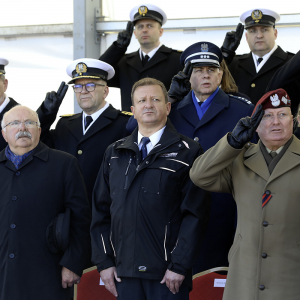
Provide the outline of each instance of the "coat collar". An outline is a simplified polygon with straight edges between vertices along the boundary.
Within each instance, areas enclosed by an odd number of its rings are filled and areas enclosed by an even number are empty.
[[[126,56],[127,58],[127,64],[128,64],[135,69],[140,73],[150,68],[164,60],[168,59],[168,54],[172,52],[172,49],[162,45],[156,52],[155,54],[143,68],[142,63],[140,57],[139,50],[135,52],[131,53]]]
[[[70,131],[75,137],[78,141],[82,142],[89,138],[107,126],[114,120],[118,117],[119,111],[114,108],[110,105],[109,106],[104,112],[103,110],[103,112],[92,125],[86,133],[87,134],[83,135],[82,120],[82,113],[74,115],[68,119],[67,126]]]
[[[30,155],[24,160],[20,166],[19,170],[32,161],[33,157],[34,156],[44,161],[47,161],[49,156],[49,147],[40,141],[34,150],[32,154],[33,155]],[[0,153],[0,163],[6,161],[6,167],[14,171],[16,171],[16,170],[12,162],[8,160],[5,154],[5,149],[3,149]]]
[[[160,152],[171,145],[176,143],[180,141],[180,137],[178,133],[168,118],[166,125],[166,127],[159,142],[156,145],[149,153],[149,155],[152,154],[150,155]],[[135,128],[135,129],[129,137],[122,143],[116,148],[119,149],[123,149],[121,148],[130,149],[137,153],[139,152],[139,149],[137,143],[138,131],[138,127]]]
[[[229,107],[229,96],[223,91],[220,88],[218,92],[215,96],[211,104],[200,121],[197,114],[192,99],[192,91],[190,91],[188,95],[181,101],[177,107],[177,109],[184,118],[194,126],[196,130],[207,123],[223,110]]]
[[[268,60],[263,66],[258,73],[256,73],[256,69],[253,60],[252,54],[251,52],[247,54],[242,55],[239,59],[239,66],[252,75],[254,79],[269,71],[274,68],[275,68],[287,59],[288,54],[282,50],[280,46],[278,46],[274,53],[270,56]]]
[[[274,170],[270,176],[270,174],[266,163],[262,153],[260,150],[259,144],[255,144],[250,146],[248,150],[245,151],[244,156],[244,165],[251,169],[254,172],[265,180],[266,180],[267,184],[296,166],[300,164],[300,141],[293,135],[293,140],[291,144],[288,148],[285,153],[276,166]]]

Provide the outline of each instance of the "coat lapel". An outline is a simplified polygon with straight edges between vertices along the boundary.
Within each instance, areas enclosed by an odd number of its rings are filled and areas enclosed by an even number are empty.
[[[200,121],[198,122],[196,130],[200,127],[207,123],[223,110],[229,107],[229,96],[220,89],[219,89],[218,93],[217,93],[212,101],[212,102]]]
[[[269,58],[265,64],[263,66],[258,73],[255,73],[254,79],[266,73],[280,65],[287,59],[288,54],[285,52],[278,46],[278,47],[275,51]]]
[[[129,64],[129,65],[140,73],[143,69],[143,68],[139,53],[139,50],[137,51],[127,55],[127,64]]]
[[[85,135],[83,135],[82,139],[79,141],[82,142],[86,140],[101,130],[106,127],[110,124],[116,119],[118,115],[118,111],[115,109],[110,105],[109,106],[106,110],[105,109],[102,113],[92,125],[88,130]],[[82,132],[82,128],[81,126],[81,130]]]
[[[168,48],[163,45],[156,51],[156,52],[154,56],[150,59],[143,69],[143,71],[144,71],[152,67],[157,64],[158,64],[162,61],[167,59],[169,57],[165,54],[172,51],[171,48]]]
[[[270,177],[270,174],[266,163],[260,148],[259,144],[255,144],[250,147],[244,154],[244,165],[250,169],[265,180],[266,181],[268,181]]]
[[[283,174],[288,172],[290,170],[300,164],[300,140],[298,139],[294,136],[291,144],[277,164],[270,177],[268,181],[268,183],[274,180]]]
[[[196,128],[198,123],[199,123],[199,118],[198,116],[192,100],[192,91],[178,104],[177,108],[176,108],[181,115],[183,117],[187,120],[186,121],[190,123]]]
[[[252,54],[250,51],[250,53],[243,55],[239,58],[239,66],[244,69],[247,73],[249,73],[253,76],[257,75],[256,70],[253,60]]]
[[[75,137],[78,141],[83,137],[82,120],[82,113],[78,114],[77,114],[69,118],[67,123],[66,125],[68,129]]]

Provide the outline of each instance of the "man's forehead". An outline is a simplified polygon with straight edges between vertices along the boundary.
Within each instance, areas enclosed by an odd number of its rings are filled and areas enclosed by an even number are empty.
[[[265,114],[268,113],[277,114],[281,112],[284,112],[291,113],[291,111],[290,107],[280,107],[278,108],[269,108],[265,110]]]
[[[80,84],[93,83],[104,83],[106,82],[100,79],[99,80],[91,78],[79,78],[81,79],[77,79],[73,82],[76,84]]]
[[[253,26],[246,29],[247,31],[252,30],[259,30],[269,28],[270,29],[274,27],[272,26],[265,26],[259,25],[257,26]]]
[[[26,119],[37,120],[37,118],[35,114],[29,109],[24,107],[15,107],[8,112],[5,117],[6,120],[17,120]]]
[[[143,19],[141,20],[140,20],[135,23],[135,27],[138,25],[145,24],[143,25],[148,24],[152,24],[156,23],[160,24],[158,22],[152,19]]]

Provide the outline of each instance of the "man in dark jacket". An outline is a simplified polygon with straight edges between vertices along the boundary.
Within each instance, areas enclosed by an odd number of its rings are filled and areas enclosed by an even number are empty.
[[[276,45],[276,41],[278,32],[274,24],[280,20],[280,15],[274,11],[267,9],[256,9],[247,11],[240,16],[240,20],[245,24],[246,34],[246,38],[251,52],[246,54],[235,56],[235,52],[241,40],[243,32],[243,28],[242,23],[238,25],[236,32],[228,32],[223,44],[222,49],[224,55],[230,71],[238,86],[239,91],[249,96],[254,105],[265,94],[266,88],[275,72],[295,55],[292,53],[283,51],[281,47]],[[292,87],[287,91],[292,99],[300,93],[300,82],[294,82]],[[296,112],[299,101],[292,102],[292,113]],[[280,88],[281,86],[276,87]]]
[[[69,300],[73,283],[80,283],[80,277],[89,258],[90,248],[89,226],[90,218],[87,197],[82,176],[76,159],[67,153],[50,149],[39,140],[41,131],[39,121],[36,113],[25,106],[16,106],[6,113],[2,122],[2,133],[9,146],[0,152],[1,203],[0,207],[0,300],[30,300],[35,299],[54,300]],[[61,219],[61,214],[69,210],[69,220]],[[54,221],[53,229],[46,234],[48,226]],[[62,221],[63,226],[59,225],[57,217]],[[58,235],[52,234],[58,231]]]
[[[74,83],[73,87],[79,106],[82,108],[83,112],[77,114],[64,116],[59,120],[54,130],[49,130],[56,118],[59,107],[68,87],[63,83],[57,92],[48,93],[45,100],[37,111],[41,122],[42,131],[41,140],[50,147],[70,153],[78,159],[86,185],[89,201],[91,205],[93,187],[97,177],[105,150],[112,143],[124,137],[128,134],[126,130],[126,124],[131,113],[123,112],[117,110],[105,101],[109,91],[106,81],[113,77],[115,71],[110,65],[95,59],[90,59],[84,58],[73,61],[67,68],[68,75],[72,78],[69,84]]]
[[[93,196],[93,212],[91,229],[92,245],[92,258],[107,289],[121,300],[138,300],[155,299],[159,300],[178,299],[188,299],[189,290],[192,286],[192,267],[198,255],[198,248],[204,233],[209,212],[210,195],[192,185],[188,173],[193,162],[202,152],[200,145],[189,138],[179,134],[167,119],[171,105],[167,100],[167,93],[162,83],[152,78],[146,78],[139,81],[134,85],[132,93],[133,104],[132,111],[138,122],[138,127],[130,136],[111,145],[107,150],[95,186]]]
[[[116,74],[108,83],[111,87],[119,87],[121,91],[122,110],[130,111],[131,101],[131,91],[133,84],[141,78],[150,77],[155,78],[163,82],[166,87],[169,88],[172,77],[181,70],[180,61],[180,52],[165,46],[160,43],[160,38],[164,32],[161,26],[166,23],[167,17],[163,10],[156,6],[149,4],[148,6],[140,5],[133,8],[130,13],[130,18],[131,22],[128,22],[126,30],[120,32],[116,41],[108,48],[104,54],[100,56],[100,60],[104,61],[110,64],[115,68]],[[130,43],[133,30],[133,26],[135,26],[134,34],[140,45],[140,49],[134,53],[125,54]]]
[[[2,120],[4,114],[8,111],[14,106],[18,104],[15,100],[10,97],[7,96],[5,92],[6,92],[8,85],[8,81],[5,77],[6,72],[5,71],[5,66],[9,63],[7,59],[3,58],[0,58],[0,120]],[[8,145],[2,136],[0,138],[0,151],[5,148]]]

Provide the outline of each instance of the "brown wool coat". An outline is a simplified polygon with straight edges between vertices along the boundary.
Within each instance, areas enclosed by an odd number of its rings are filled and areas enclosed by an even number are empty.
[[[225,192],[232,193],[237,204],[238,214],[238,223],[234,243],[229,253],[229,271],[223,300],[299,300],[300,294],[300,186],[299,178],[300,172],[300,141],[295,137],[286,152],[278,163],[270,176],[267,165],[258,144],[248,144],[241,150],[234,149],[229,145],[225,136],[213,147],[195,161],[190,173],[190,177],[194,183],[204,189],[215,192]],[[265,192],[270,190],[272,197],[266,206],[262,209],[262,196]]]

